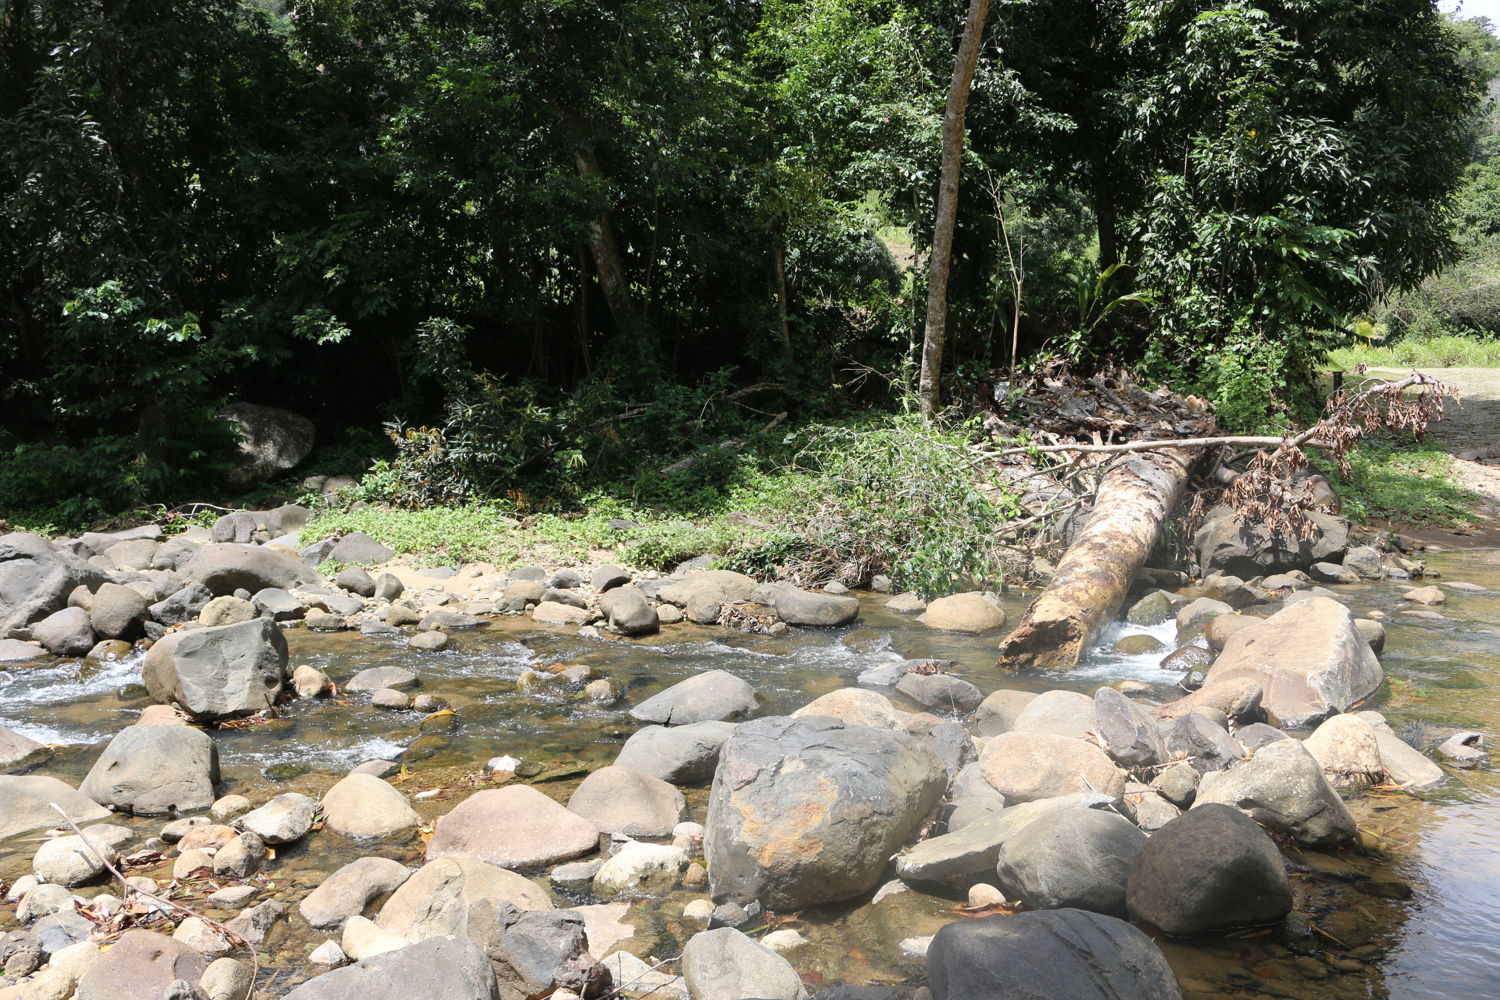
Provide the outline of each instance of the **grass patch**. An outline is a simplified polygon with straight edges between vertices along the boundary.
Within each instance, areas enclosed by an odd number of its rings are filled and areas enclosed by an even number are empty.
[[[1424,368],[1466,367],[1489,368],[1500,367],[1500,340],[1487,340],[1474,337],[1445,335],[1425,339],[1407,338],[1392,345],[1372,348],[1359,346],[1338,349],[1330,353],[1329,362],[1336,369],[1347,370],[1364,363],[1367,367]]]
[[[1356,521],[1384,520],[1435,527],[1454,527],[1476,523],[1481,519],[1473,509],[1480,498],[1454,481],[1452,456],[1431,443],[1407,443],[1398,445],[1388,441],[1370,440],[1350,456],[1351,474],[1346,480],[1334,469],[1325,470],[1341,496],[1345,515]]]
[[[434,507],[416,511],[387,508],[370,505],[347,511],[326,511],[311,519],[300,535],[301,544],[309,544],[331,534],[365,533],[402,554],[439,563],[484,561],[507,565],[519,558],[518,529],[513,518],[498,506],[476,503],[460,507]]]

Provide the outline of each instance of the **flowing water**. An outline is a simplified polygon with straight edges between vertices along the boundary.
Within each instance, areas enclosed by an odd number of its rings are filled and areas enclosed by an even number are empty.
[[[319,795],[352,766],[371,759],[399,759],[408,772],[394,780],[410,794],[427,793],[415,806],[429,824],[471,788],[484,785],[483,761],[509,753],[542,766],[538,787],[564,801],[587,770],[610,761],[635,728],[624,708],[703,669],[725,668],[758,689],[764,714],[786,713],[822,693],[853,684],[861,671],[896,658],[943,658],[986,693],[998,687],[1092,689],[1125,678],[1146,681],[1160,700],[1174,697],[1173,677],[1155,666],[1160,655],[1102,654],[1068,676],[1002,677],[993,670],[995,640],[934,633],[883,608],[883,595],[864,595],[862,622],[845,630],[801,630],[781,639],[682,625],[646,641],[591,640],[519,619],[502,619],[479,631],[458,634],[447,651],[414,655],[401,640],[289,631],[293,662],[316,665],[340,683],[367,666],[402,665],[418,670],[424,690],[445,699],[457,714],[424,721],[416,712],[379,712],[362,696],[293,704],[282,719],[217,731],[225,793],[238,792],[257,802],[285,790]],[[1161,942],[1189,997],[1418,998],[1500,997],[1500,912],[1491,902],[1500,885],[1500,771],[1457,771],[1423,802],[1404,795],[1368,795],[1350,804],[1362,825],[1361,845],[1323,854],[1288,849],[1301,928],[1189,943]],[[1478,584],[1485,592],[1451,591],[1440,620],[1411,616],[1391,584],[1341,588],[1355,612],[1388,611],[1384,664],[1389,682],[1369,703],[1419,747],[1458,729],[1500,730],[1500,550],[1440,554],[1431,560],[1444,579]],[[62,661],[0,673],[0,722],[56,747],[49,758],[25,769],[80,781],[107,737],[129,723],[149,701],[139,683],[139,653],[113,663]],[[829,982],[900,984],[920,979],[922,960],[901,947],[956,918],[961,901],[905,891],[885,899],[804,913],[789,921],[810,943],[788,956],[814,989]],[[263,895],[295,902],[334,869],[371,849],[324,831],[282,851],[262,877]],[[624,946],[639,955],[673,956],[692,929],[679,916],[693,894],[685,891],[633,904],[625,918],[636,930]],[[267,943],[267,971],[257,995],[276,997],[309,974],[304,956],[324,937],[303,925],[294,914]],[[577,664],[622,683],[628,695],[617,707],[590,706],[560,682],[531,694],[514,687],[523,670],[557,663]],[[0,844],[0,881],[26,873],[37,837]],[[422,846],[414,842],[379,851],[415,865]],[[688,818],[702,822],[707,792],[688,789]],[[1172,628],[1121,629],[1119,634],[1150,631],[1170,643]],[[160,820],[128,820],[146,834],[157,830]],[[1025,598],[1011,594],[1007,610],[1018,617]],[[168,880],[171,864],[147,873]],[[0,908],[0,925],[14,919],[10,908]]]

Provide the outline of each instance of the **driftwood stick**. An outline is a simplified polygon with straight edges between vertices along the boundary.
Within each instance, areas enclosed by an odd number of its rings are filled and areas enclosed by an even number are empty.
[[[252,967],[247,997],[252,994],[259,969],[259,960],[254,947],[242,935],[222,924],[172,900],[129,884],[125,876],[76,824],[58,804],[50,802],[49,807],[58,813],[86,847],[120,883],[126,898],[133,893],[144,897],[164,907],[195,917],[225,936],[230,943],[243,948],[249,953]]]
[[[1107,454],[1121,454],[1134,452],[1176,449],[1196,449],[1218,446],[1277,447],[1284,445],[1322,449],[1331,448],[1330,444],[1317,440],[1313,431],[1322,429],[1318,424],[1307,431],[1293,437],[1263,436],[1223,436],[1133,441],[1115,444],[1066,444],[1012,448],[986,453],[995,457],[1023,454],[1065,452]]]

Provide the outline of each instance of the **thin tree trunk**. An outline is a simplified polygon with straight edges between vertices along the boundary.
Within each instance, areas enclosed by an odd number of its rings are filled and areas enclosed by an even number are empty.
[[[966,108],[988,12],[989,0],[970,0],[967,17],[957,54],[943,121],[941,169],[932,249],[930,254],[929,281],[919,393],[922,413],[930,418],[939,411],[942,362],[946,336],[947,296],[964,142],[964,123]]]
[[[1112,461],[1095,496],[1093,511],[1065,554],[1048,586],[1030,605],[1018,625],[1001,644],[1000,668],[1010,670],[1063,670],[1075,667],[1084,653],[1115,618],[1135,577],[1157,542],[1162,525],[1181,499],[1196,450],[1174,450],[1140,454],[1128,454]]]
[[[617,331],[628,331],[635,326],[636,312],[625,267],[613,232],[608,212],[601,211],[587,224],[587,236],[600,286]],[[599,176],[601,172],[591,145],[583,144],[575,152],[575,162],[580,175],[588,177]]]
[[[773,265],[778,307],[778,332],[781,349],[784,356],[791,358],[791,346],[788,315],[789,311],[789,299],[785,271],[785,245],[779,226],[773,237]]]

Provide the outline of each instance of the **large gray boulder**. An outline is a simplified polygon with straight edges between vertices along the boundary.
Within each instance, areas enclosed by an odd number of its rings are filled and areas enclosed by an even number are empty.
[[[1075,908],[1122,917],[1126,915],[1126,877],[1135,858],[1145,845],[1148,838],[1128,820],[1113,811],[1076,809],[1052,811],[1010,838],[1000,850],[997,862],[997,883],[1009,899],[1020,899],[1030,909]]]
[[[84,780],[79,790],[100,804],[120,811],[143,815],[195,812],[208,808],[216,798],[214,787],[219,778],[219,761],[215,742],[203,731],[184,725],[133,725],[121,731],[110,742]]]
[[[1122,920],[1073,908],[1030,912],[951,923],[939,929],[927,951],[927,972],[933,1000],[996,1000],[1015,997],[1030,1000],[1180,1000],[1181,995],[1172,971],[1161,952],[1146,934]]]
[[[1056,813],[1072,813],[1078,810],[1109,806],[1115,801],[1108,796],[1090,792],[1079,793],[1007,806],[1003,806],[954,830],[951,818],[950,832],[921,841],[896,858],[896,873],[905,880],[933,882],[994,872],[1002,849],[1009,841],[1042,819]],[[956,800],[962,802],[975,797],[970,796]]]
[[[523,1000],[566,992],[580,996],[595,997],[606,991],[611,984],[609,970],[590,955],[584,916],[571,910],[523,910],[507,902],[485,900],[471,905],[466,935],[478,944],[492,963],[502,1000]]]
[[[1193,548],[1203,575],[1219,572],[1246,578],[1306,569],[1317,562],[1338,562],[1348,546],[1350,525],[1344,517],[1312,511],[1307,515],[1313,527],[1313,534],[1304,540],[1289,532],[1274,535],[1264,523],[1246,524],[1240,516],[1227,508],[1219,508],[1212,512],[1194,537]]]
[[[342,564],[366,564],[381,563],[391,559],[396,555],[394,550],[361,532],[354,532],[340,538],[327,555],[327,559]]]
[[[148,612],[152,620],[168,627],[196,620],[201,611],[215,598],[211,590],[199,583],[192,583],[181,588],[163,600],[149,607]]]
[[[1227,770],[1204,774],[1197,790],[1194,809],[1214,803],[1234,806],[1271,830],[1287,834],[1299,843],[1311,847],[1331,847],[1352,839],[1356,832],[1356,822],[1340,796],[1327,779],[1319,763],[1298,740],[1273,741],[1257,750],[1253,757],[1235,764]]]
[[[1112,759],[1126,768],[1148,768],[1166,762],[1167,749],[1156,721],[1146,709],[1112,687],[1100,687],[1094,695],[1094,714],[1096,729],[1103,748]]]
[[[372,902],[395,891],[410,878],[412,872],[399,862],[384,857],[364,857],[348,864],[332,874],[299,903],[299,913],[314,928],[337,928],[348,916],[361,915]]]
[[[216,543],[252,544],[258,525],[256,516],[246,511],[234,511],[223,515],[216,519],[210,530],[211,541]]]
[[[1012,804],[1086,791],[1099,792],[1117,800],[1124,794],[1125,773],[1096,744],[1047,732],[1009,732],[991,738],[980,753],[979,764],[985,779]]]
[[[29,625],[67,606],[69,595],[80,585],[94,590],[107,579],[105,572],[76,555],[36,535],[22,531],[0,535],[0,638],[30,638]]]
[[[472,905],[481,901],[507,902],[521,909],[550,910],[553,906],[545,888],[514,872],[478,861],[448,858],[430,862],[418,870],[396,890],[382,907],[376,922],[383,931],[414,941],[442,935],[467,933]]]
[[[44,749],[44,745],[0,724],[0,767],[5,767],[23,760]]]
[[[1292,908],[1291,888],[1279,849],[1256,823],[1237,810],[1221,804],[1199,805],[1155,831],[1130,867],[1127,890],[1128,907],[1132,919],[1154,925],[1168,935],[1183,937],[1279,922]]]
[[[184,579],[191,583],[201,583],[216,596],[231,594],[242,588],[253,593],[266,588],[289,590],[318,581],[318,574],[302,562],[261,546],[226,544],[211,544],[201,548],[180,570]]]
[[[611,627],[621,634],[631,636],[648,634],[659,630],[660,622],[658,613],[648,602],[640,590],[632,586],[617,586],[603,592],[599,598],[599,609],[606,617]]]
[[[671,726],[677,726],[710,721],[722,721],[747,717],[756,711],[758,703],[754,689],[745,681],[723,670],[710,670],[673,685],[630,710],[629,714],[637,720]]]
[[[83,657],[93,648],[95,641],[89,614],[82,607],[68,607],[51,614],[32,625],[31,630],[35,638],[50,652],[57,656],[68,657]]]
[[[1205,686],[1246,679],[1262,688],[1262,707],[1283,725],[1306,725],[1347,709],[1374,693],[1384,678],[1378,659],[1355,625],[1351,612],[1336,600],[1312,595],[1281,610],[1263,622],[1246,627],[1231,636],[1207,676]]]
[[[780,619],[790,625],[818,627],[834,627],[848,624],[856,619],[859,613],[859,601],[852,597],[806,591],[789,584],[778,584],[768,588],[771,603]]]
[[[321,803],[327,828],[349,837],[392,838],[409,836],[421,826],[421,819],[411,806],[405,794],[384,780],[370,774],[350,773],[326,792]]]
[[[695,596],[718,603],[748,602],[759,586],[753,577],[727,570],[700,570],[686,573],[680,578],[667,580],[658,589],[656,595],[659,600],[684,608]]]
[[[614,763],[619,766],[678,785],[705,785],[712,781],[723,743],[733,735],[737,725],[729,722],[710,721],[671,727],[652,725],[639,730],[626,741]]]
[[[898,732],[844,724],[826,717],[788,718],[774,717],[743,724],[723,747],[709,802],[704,846],[713,898],[747,904],[755,899],[772,908],[786,910],[850,898],[875,887],[889,858],[940,800],[948,781],[943,762],[922,741]]]
[[[456,858],[480,861],[507,868],[527,869],[548,866],[596,851],[600,835],[599,828],[536,789],[525,785],[511,785],[500,788],[483,790],[467,798],[437,822],[426,851],[427,859]]]
[[[263,618],[237,624],[172,633],[157,642],[147,654],[142,667],[142,681],[155,702],[176,704],[197,719],[225,719],[254,714],[275,703],[288,679],[288,650],[284,636],[275,622]]]
[[[807,1000],[809,995],[800,978],[787,960],[734,928],[723,927],[694,934],[685,947],[681,961],[682,975],[692,1000],[741,1000],[752,997],[762,1000]]]
[[[107,819],[111,815],[109,810],[78,790],[58,779],[39,775],[0,776],[0,840],[28,831],[49,829],[65,825],[63,819],[49,805],[55,802],[75,824],[82,825]]]
[[[292,469],[312,451],[315,439],[315,428],[311,420],[289,410],[244,402],[235,402],[219,410],[218,418],[231,424],[239,440],[226,481],[229,486],[236,488],[252,486]]]
[[[93,596],[89,616],[94,633],[100,638],[132,640],[140,635],[147,608],[146,601],[139,592],[129,587],[107,582],[101,585]]]
[[[679,821],[686,806],[684,797],[673,785],[661,779],[620,766],[607,766],[589,774],[573,793],[568,802],[567,809],[591,822],[603,832],[634,837],[667,837]]]
[[[434,1000],[501,1000],[498,984],[489,958],[478,944],[466,937],[436,936],[402,948],[371,956],[352,965],[319,975],[285,994],[284,1000],[410,1000],[417,997],[428,997]]]
[[[206,968],[203,957],[188,946],[166,935],[134,928],[126,932],[91,964],[78,982],[76,1000],[162,1000],[172,983],[179,979],[196,985]]]

